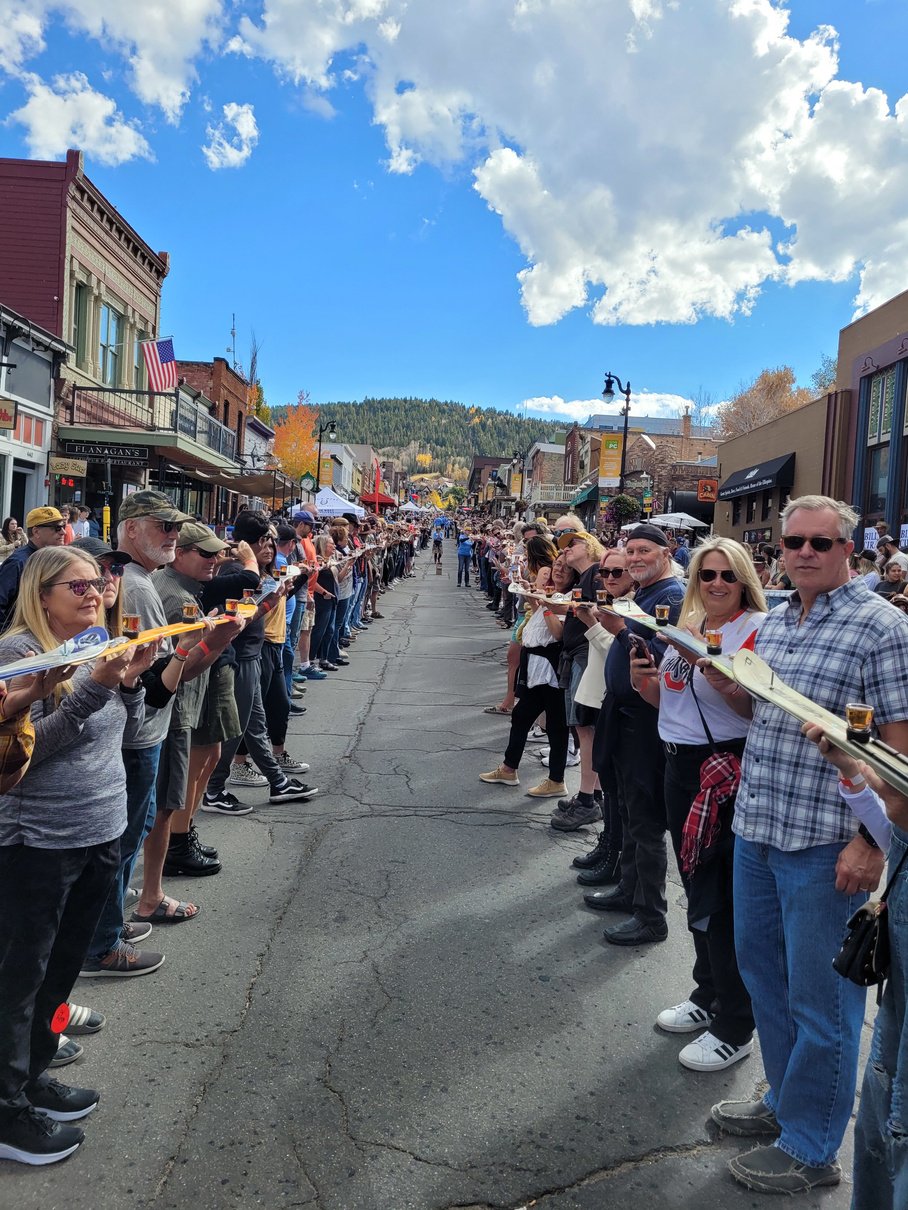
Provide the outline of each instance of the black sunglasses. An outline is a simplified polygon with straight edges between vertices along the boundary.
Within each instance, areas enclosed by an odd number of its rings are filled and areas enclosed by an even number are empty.
[[[106,575],[108,575],[113,578],[119,578],[123,576],[125,568],[123,564],[119,563],[111,563],[105,567],[102,563],[102,571]]]
[[[192,546],[182,549],[188,549],[198,554],[205,559],[215,559],[220,552],[217,551],[213,552],[207,552],[202,550],[196,546]]]
[[[807,541],[815,552],[822,553],[830,552],[834,544],[844,544],[847,540],[841,537],[833,538],[822,536],[807,537],[800,535],[783,535],[781,541],[784,548],[788,550],[800,550]]]
[[[726,583],[730,584],[738,582],[738,578],[735,572],[729,569],[718,571],[714,569],[709,569],[701,568],[698,572],[699,581],[707,583],[713,582],[718,576]]]
[[[627,573],[625,568],[605,568],[600,570],[600,577],[610,577],[616,579],[620,578]]]
[[[48,523],[39,524],[36,528],[52,528],[55,532],[60,533],[64,532],[66,527],[64,523],[57,523],[52,522]]]

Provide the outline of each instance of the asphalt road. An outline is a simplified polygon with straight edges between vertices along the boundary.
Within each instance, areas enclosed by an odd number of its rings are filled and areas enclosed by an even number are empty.
[[[25,1210],[176,1210],[259,1206],[327,1210],[472,1210],[489,1207],[588,1210],[629,1205],[717,1210],[768,1204],[732,1182],[724,1163],[741,1145],[718,1137],[706,1119],[713,1102],[759,1091],[762,1072],[758,1053],[725,1073],[705,1076],[681,1069],[676,1054],[685,1041],[654,1030],[656,1012],[688,995],[691,955],[674,874],[669,941],[628,951],[602,942],[602,917],[585,909],[569,863],[590,841],[553,833],[546,823],[552,806],[476,779],[503,754],[508,721],[484,715],[479,707],[498,700],[503,682],[503,639],[475,591],[455,587],[453,543],[446,543],[443,576],[435,576],[426,554],[417,561],[417,575],[380,599],[385,618],[355,643],[350,667],[309,688],[307,716],[291,725],[290,751],[309,762],[321,796],[306,805],[269,807],[259,791],[239,792],[258,806],[241,820],[201,814],[202,838],[219,846],[225,869],[216,878],[173,881],[171,888],[203,905],[198,920],[153,933],[168,957],[162,969],[142,979],[79,981],[73,999],[104,1011],[109,1025],[85,1043],[85,1058],[57,1073],[64,1081],[102,1089],[101,1108],[86,1122],[87,1142],[70,1160],[43,1170],[0,1164],[0,1206]],[[845,1210],[850,1186],[797,1201],[804,1210]],[[527,762],[523,789],[537,778]]]

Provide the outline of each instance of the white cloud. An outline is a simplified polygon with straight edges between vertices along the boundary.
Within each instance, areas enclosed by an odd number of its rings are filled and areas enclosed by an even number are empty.
[[[153,158],[148,144],[135,125],[126,120],[118,110],[114,100],[92,89],[84,74],[57,75],[49,85],[35,76],[26,76],[23,81],[30,95],[26,104],[11,114],[9,119],[25,126],[27,143],[33,158],[52,159],[62,156],[69,147],[77,147],[102,164],[117,165],[136,158]]]
[[[224,121],[207,127],[206,132],[209,142],[201,148],[209,168],[216,170],[226,168],[238,168],[245,164],[258,141],[259,133],[252,105],[232,102],[223,106]]]
[[[388,144],[390,171],[408,174],[422,161],[440,165],[466,161],[474,170],[475,187],[518,244],[526,259],[519,286],[530,323],[551,324],[576,307],[586,307],[597,324],[692,322],[703,316],[733,317],[748,312],[766,282],[837,281],[860,275],[858,306],[874,305],[903,287],[908,264],[908,95],[890,112],[885,96],[838,79],[837,36],[825,26],[803,41],[788,35],[788,15],[779,0],[565,0],[490,0],[459,7],[456,20],[440,20],[437,0],[263,0],[259,18],[244,17],[231,48],[269,61],[281,77],[325,92],[334,87],[338,55],[354,54]]]
[[[556,419],[563,418],[572,422],[585,423],[592,414],[614,415],[616,424],[622,423],[621,411],[613,404],[611,408],[600,398],[580,400],[566,400],[556,395],[545,397],[536,397],[525,400],[513,410],[522,415],[524,410],[533,415]],[[668,393],[641,391],[632,395],[631,423],[634,416],[663,417],[679,417],[685,407],[694,407],[693,401],[685,396]]]
[[[145,0],[141,3],[131,3],[126,0],[0,0],[0,63],[6,71],[14,71],[42,49],[46,27],[53,18],[63,19],[70,27],[113,47],[129,63],[131,88],[142,102],[160,107],[169,122],[176,122],[189,96],[190,86],[196,78],[194,60],[207,44],[217,45],[224,0]]]

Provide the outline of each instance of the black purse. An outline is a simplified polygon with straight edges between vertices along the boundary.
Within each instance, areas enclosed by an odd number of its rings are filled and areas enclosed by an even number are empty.
[[[862,987],[877,986],[877,1004],[881,1002],[885,982],[889,975],[891,956],[888,928],[887,897],[908,855],[907,849],[891,877],[879,901],[865,903],[853,915],[848,922],[848,930],[839,952],[833,961],[833,967],[841,976]]]

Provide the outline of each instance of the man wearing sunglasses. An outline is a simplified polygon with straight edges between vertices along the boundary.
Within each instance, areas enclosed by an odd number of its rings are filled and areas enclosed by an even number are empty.
[[[710,682],[742,716],[752,716],[735,807],[735,934],[740,970],[752,1000],[769,1089],[762,1100],[718,1103],[711,1114],[719,1126],[737,1135],[767,1135],[776,1142],[732,1159],[730,1171],[744,1186],[764,1192],[793,1193],[839,1183],[842,1174],[836,1157],[852,1113],[866,993],[834,972],[832,965],[852,914],[878,884],[885,860],[869,833],[859,829],[837,786],[837,772],[802,734],[799,722],[772,704],[752,699],[719,673],[703,669]],[[861,577],[850,579],[848,562],[859,517],[847,503],[812,494],[789,501],[781,517],[786,571],[796,589],[787,603],[771,610],[756,639],[755,649],[783,681],[841,718],[849,701],[872,703],[881,738],[901,752],[908,752],[908,679],[900,674],[908,647],[908,617],[882,604]]]
[[[28,539],[26,545],[19,548],[5,560],[0,568],[0,631],[7,626],[18,595],[20,581],[25,564],[35,551],[48,546],[62,546],[64,542],[66,523],[60,511],[50,505],[33,509],[27,514],[25,526]]]

